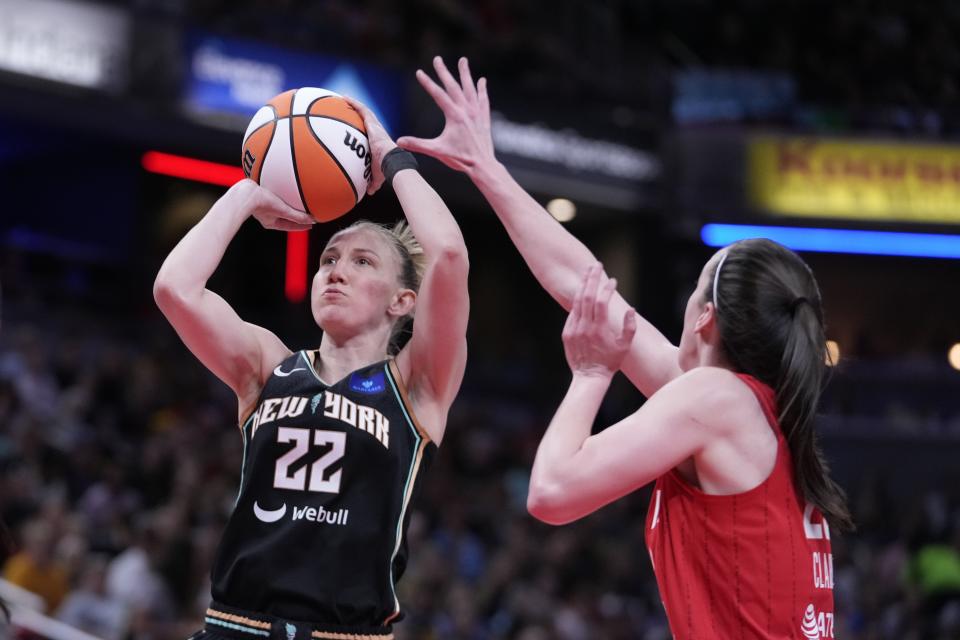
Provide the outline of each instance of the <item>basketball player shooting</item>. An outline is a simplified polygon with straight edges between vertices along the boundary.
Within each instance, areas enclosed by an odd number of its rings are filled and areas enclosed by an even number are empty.
[[[168,255],[157,276],[153,292],[158,305],[191,352],[236,394],[244,453],[240,492],[221,540],[212,571],[212,596],[202,637],[362,640],[392,638],[392,624],[403,617],[394,587],[407,565],[406,533],[410,501],[444,433],[448,410],[461,384],[466,358],[468,256],[460,230],[444,203],[418,172],[412,154],[398,149],[374,115],[360,102],[350,101],[363,117],[374,168],[369,193],[390,182],[408,221],[389,229],[363,221],[335,233],[324,249],[311,287],[310,308],[322,335],[317,348],[292,352],[271,330],[245,322],[224,299],[205,286],[242,223],[253,216],[267,229],[309,230],[314,220],[248,179],[231,187]],[[396,338],[417,309],[410,340],[398,352]]]
[[[400,138],[400,147],[430,155],[468,176],[487,199],[538,281],[570,314],[562,336],[573,380],[538,448],[531,476],[527,507],[534,516],[553,525],[574,521],[649,483],[655,482],[646,524],[646,539],[673,636],[679,639],[730,638],[833,638],[833,584],[829,521],[841,529],[852,526],[842,490],[831,480],[816,442],[812,421],[820,395],[826,349],[819,290],[811,270],[795,253],[769,240],[746,240],[721,249],[707,262],[687,303],[679,347],[672,344],[626,303],[593,255],[526,193],[495,158],[486,81],[473,82],[466,59],[459,60],[459,82],[438,57],[434,62],[440,85],[420,70],[417,78],[445,115],[445,127],[436,139]],[[636,413],[592,436],[590,431],[613,374],[620,369],[649,399]]]

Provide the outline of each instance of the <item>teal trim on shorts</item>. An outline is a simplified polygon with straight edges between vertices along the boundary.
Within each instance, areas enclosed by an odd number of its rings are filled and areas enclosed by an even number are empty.
[[[208,624],[217,625],[247,633],[255,635],[269,637],[271,632],[264,630],[252,628],[224,621],[207,616],[204,621]]]

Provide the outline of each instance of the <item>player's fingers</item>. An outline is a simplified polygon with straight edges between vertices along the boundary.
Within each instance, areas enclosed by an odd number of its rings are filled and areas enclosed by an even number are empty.
[[[487,86],[487,81],[485,77],[481,77],[477,84],[478,102],[482,110],[486,115],[489,119],[489,111],[490,107]]]
[[[592,301],[590,288],[590,284],[593,271],[593,264],[587,270],[582,280],[579,293],[578,316],[578,328],[581,332],[586,330],[589,323],[590,317],[592,310]]]
[[[446,114],[452,111],[454,106],[450,96],[423,71],[419,69],[416,72],[416,77],[418,81],[424,89],[434,100],[440,109]]]
[[[373,115],[367,106],[358,100],[352,97],[347,95],[342,95],[343,99],[353,108],[365,118],[368,115]]]
[[[584,305],[583,312],[585,320],[592,323],[596,320],[596,302],[598,298],[600,279],[602,272],[600,263],[596,261],[590,268],[588,272],[584,288]]]
[[[366,126],[373,125],[383,127],[374,113],[365,105],[361,102],[349,96],[343,96],[344,100],[360,114]]]
[[[297,223],[305,225],[311,225],[315,223],[314,218],[305,212],[295,209],[289,205],[278,196],[266,189],[260,187],[258,204],[254,211],[260,210],[270,217],[277,219],[285,219]]]
[[[283,231],[307,231],[312,228],[313,224],[303,224],[280,218],[277,218],[272,224],[272,228]]]
[[[409,136],[403,136],[396,140],[397,145],[401,148],[408,151],[433,156],[437,155],[437,148],[436,139],[427,139]]]
[[[563,341],[566,342],[573,336],[578,320],[575,311],[576,307],[572,306],[565,321],[561,336]]]
[[[595,313],[596,317],[600,319],[605,319],[608,313],[609,305],[613,294],[616,290],[617,282],[615,278],[607,278],[604,273],[601,288],[597,297]]]
[[[571,307],[570,317],[573,319],[574,329],[578,328],[583,316],[583,303],[587,279],[586,277],[582,280],[581,285],[578,289]]]
[[[380,189],[383,184],[385,180],[382,175],[377,179],[371,179],[368,185],[367,191],[367,195],[372,195]]]
[[[632,308],[628,308],[624,316],[623,325],[619,342],[621,346],[625,347],[632,343],[637,327],[636,313]]]
[[[449,96],[455,100],[463,98],[463,92],[460,86],[449,71],[440,56],[435,56],[433,60],[433,64],[438,76],[447,92]]]
[[[296,224],[312,226],[316,221],[312,216],[305,212],[287,206],[283,213],[283,219],[284,219]]]
[[[464,95],[469,102],[474,103],[478,102],[478,98],[477,89],[472,78],[471,72],[469,67],[469,63],[466,57],[461,57],[458,63],[461,89]]]

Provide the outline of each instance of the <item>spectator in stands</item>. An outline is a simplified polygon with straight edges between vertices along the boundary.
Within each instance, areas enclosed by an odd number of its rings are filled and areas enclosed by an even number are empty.
[[[3,577],[12,583],[39,595],[44,599],[48,611],[55,611],[69,591],[68,571],[55,556],[57,540],[56,531],[47,523],[40,519],[27,522],[22,531],[22,550],[9,558],[3,569]]]
[[[0,640],[6,640],[8,637],[8,625],[10,618],[10,612],[6,602],[0,597]],[[0,551],[6,556],[12,549],[12,539],[6,526],[2,519],[0,519]]]
[[[236,417],[232,394],[222,394],[215,378],[202,376],[184,350],[168,348],[175,336],[155,317],[104,313],[45,302],[43,318],[5,287],[3,328],[0,332],[0,512],[13,531],[38,516],[47,494],[64,491],[71,522],[82,522],[80,502],[88,487],[108,480],[110,460],[120,460],[127,475],[124,484],[152,514],[176,507],[187,512],[178,525],[192,551],[187,579],[177,578],[185,569],[170,567],[170,526],[151,517],[157,544],[128,543],[129,515],[125,508],[107,535],[79,526],[73,535],[86,536],[89,546],[116,558],[115,565],[138,565],[156,592],[178,594],[168,613],[191,630],[197,627],[209,600],[208,571],[220,532],[237,494],[242,441],[221,425]],[[440,639],[455,623],[469,637],[534,640],[566,638],[586,619],[596,638],[662,640],[669,636],[645,551],[624,541],[642,534],[645,496],[610,506],[583,523],[564,529],[562,536],[529,518],[524,507],[529,466],[539,434],[532,429],[555,390],[538,382],[547,365],[531,357],[517,358],[532,374],[504,379],[505,371],[473,369],[461,398],[432,477],[411,516],[410,543],[416,552],[401,585],[401,601],[410,602],[410,618],[398,627],[397,640]],[[898,435],[891,441],[889,420],[870,398],[922,407],[926,396],[912,390],[936,388],[945,413],[957,419],[960,377],[944,365],[945,373],[904,380],[897,363],[851,358],[833,375],[838,401],[825,407],[845,443],[863,463],[894,448],[900,462],[914,462],[889,490],[870,497],[859,484],[853,487],[852,502],[863,532],[836,544],[837,637],[849,640],[904,640],[938,636],[921,634],[923,612],[912,604],[912,587],[903,568],[920,556],[906,552],[913,506],[928,502],[918,471],[942,473],[923,456],[932,448],[946,452],[952,441]],[[154,363],[166,384],[149,386],[156,404],[148,413],[125,421],[123,429],[98,430],[83,418],[115,410],[118,400],[109,367],[89,365],[103,347]],[[88,406],[63,402],[61,420],[79,425],[77,441],[61,441],[60,421],[34,420],[31,406],[2,364],[22,362],[39,345],[32,358],[40,379],[52,374],[65,395],[89,366],[96,393]],[[156,621],[170,617],[140,615],[130,621],[129,637],[187,637]],[[954,521],[960,500],[957,483],[940,482],[945,497],[935,515],[921,514],[924,521]],[[62,359],[57,356],[63,335],[78,341],[84,358]],[[536,344],[540,325],[521,331],[511,344]],[[27,318],[36,342],[23,341],[18,318]],[[17,287],[38,296],[36,283],[23,277]],[[851,424],[870,428],[868,437],[850,432]],[[947,603],[939,614],[947,623],[954,609]],[[131,578],[123,583],[138,591],[150,591]],[[467,583],[472,602],[463,602],[463,583]],[[65,545],[58,535],[58,558]]]
[[[918,592],[920,613],[925,629],[925,637],[958,637],[954,634],[960,633],[960,526],[944,532],[938,539],[930,539],[920,546],[910,560],[908,568],[908,578]]]
[[[92,555],[87,558],[82,570],[77,587],[67,596],[56,615],[59,620],[105,640],[121,640],[126,632],[128,613],[128,608],[118,599],[109,595],[106,590],[106,579],[107,558],[101,555]]]
[[[174,615],[174,607],[170,591],[156,568],[156,563],[160,560],[162,551],[162,541],[148,514],[134,524],[134,538],[132,544],[110,562],[106,570],[106,591],[109,597],[120,601],[132,610],[135,614],[154,613],[161,617],[169,617]]]

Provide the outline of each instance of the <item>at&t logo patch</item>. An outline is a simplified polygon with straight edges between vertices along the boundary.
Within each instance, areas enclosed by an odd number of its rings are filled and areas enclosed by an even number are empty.
[[[834,638],[834,614],[831,612],[817,612],[813,604],[809,604],[806,608],[801,625],[801,630],[805,638],[809,640],[824,640],[828,638]]]

